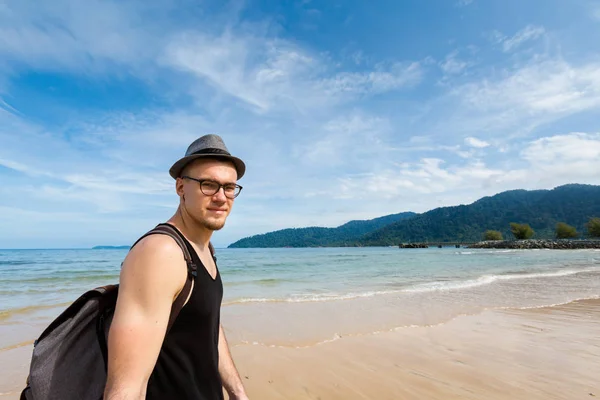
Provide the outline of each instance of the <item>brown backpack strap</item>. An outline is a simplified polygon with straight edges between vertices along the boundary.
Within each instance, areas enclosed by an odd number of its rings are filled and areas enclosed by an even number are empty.
[[[139,241],[148,236],[154,234],[164,234],[169,236],[174,239],[181,249],[188,268],[188,276],[183,288],[174,301],[172,306],[167,329],[167,333],[169,332],[191,291],[194,277],[197,276],[197,265],[192,261],[191,255],[182,235],[173,225],[166,223],[158,225],[153,229],[145,234],[137,240],[131,248],[133,248]],[[210,250],[214,257],[214,249],[210,243],[209,245]]]

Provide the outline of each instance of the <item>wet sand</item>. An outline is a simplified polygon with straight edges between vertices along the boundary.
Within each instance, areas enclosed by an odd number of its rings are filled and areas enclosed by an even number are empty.
[[[459,317],[447,323],[426,327],[404,328],[378,334],[344,337],[332,342],[306,348],[272,347],[246,345],[236,346],[233,352],[251,398],[258,399],[490,399],[589,399],[600,395],[600,300],[576,302],[561,306],[527,310],[487,311],[478,315]]]
[[[233,345],[232,352],[252,400],[299,399],[560,399],[591,399],[600,395],[600,300],[583,300],[559,306],[523,310],[513,309],[486,311],[475,315],[459,316],[447,322],[431,326],[409,327],[369,334],[349,335],[316,345],[258,345],[237,343]],[[0,352],[0,400],[17,399],[27,373],[31,345],[22,343]],[[236,332],[226,329],[233,338]],[[30,329],[21,336],[32,335]]]

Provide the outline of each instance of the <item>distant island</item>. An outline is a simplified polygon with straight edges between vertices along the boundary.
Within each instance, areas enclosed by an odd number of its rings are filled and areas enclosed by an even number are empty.
[[[504,238],[512,238],[510,223],[528,224],[534,231],[533,239],[554,239],[557,224],[562,222],[574,228],[579,238],[586,238],[586,225],[592,217],[600,217],[600,185],[567,184],[550,190],[511,190],[477,200],[473,204],[437,208],[421,214],[410,212],[389,215],[366,221],[352,221],[335,228],[314,227],[285,229],[244,238],[228,246],[230,248],[307,247],[396,246],[403,243],[452,242],[480,242],[486,231],[494,230]]]
[[[120,246],[106,246],[102,245],[100,246],[95,246],[91,248],[94,250],[105,250],[124,249],[130,249],[131,246],[126,245]]]

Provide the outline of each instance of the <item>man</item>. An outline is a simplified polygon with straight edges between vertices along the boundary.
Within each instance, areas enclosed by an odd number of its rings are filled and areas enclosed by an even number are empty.
[[[245,173],[245,165],[242,160],[231,155],[218,135],[206,135],[193,142],[188,148],[186,155],[172,166],[169,172],[176,181],[176,191],[180,199],[179,206],[174,216],[167,222],[176,228],[183,238],[198,269],[190,295],[170,330],[166,333],[171,307],[178,294],[182,291],[188,277],[187,265],[181,249],[172,238],[166,235],[153,234],[142,239],[131,250],[124,261],[121,273],[118,300],[108,339],[108,373],[104,400],[150,399],[205,400],[223,399],[223,387],[228,393],[231,400],[248,400],[247,396],[231,356],[220,320],[220,310],[223,288],[219,272],[211,253],[209,243],[213,232],[223,227],[241,187],[236,182]]]

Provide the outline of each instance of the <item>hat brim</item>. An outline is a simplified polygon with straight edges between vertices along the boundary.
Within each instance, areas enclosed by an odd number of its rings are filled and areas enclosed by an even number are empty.
[[[219,154],[213,154],[208,153],[204,154],[195,154],[188,156],[182,158],[173,164],[169,171],[170,176],[175,179],[179,178],[183,169],[191,162],[197,159],[205,158],[209,158],[218,159],[229,161],[233,163],[237,172],[237,179],[240,179],[245,173],[246,168],[244,162],[240,159],[236,157],[227,155]]]

